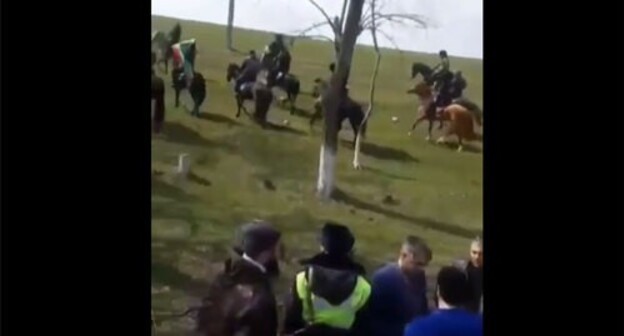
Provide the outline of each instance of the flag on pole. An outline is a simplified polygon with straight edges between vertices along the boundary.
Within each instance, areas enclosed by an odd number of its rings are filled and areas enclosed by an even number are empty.
[[[186,78],[189,82],[192,80],[194,72],[194,65],[196,54],[196,43],[195,39],[189,39],[191,40],[182,41],[173,45],[172,47],[174,67],[179,68],[183,68]]]

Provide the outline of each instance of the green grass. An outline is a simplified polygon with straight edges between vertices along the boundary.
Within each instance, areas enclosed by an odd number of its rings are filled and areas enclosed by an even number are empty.
[[[235,228],[244,221],[255,218],[268,219],[283,231],[291,261],[284,266],[285,272],[277,287],[278,294],[282,295],[296,268],[292,259],[318,252],[317,233],[324,219],[331,219],[349,225],[357,237],[357,256],[370,270],[382,263],[394,259],[401,240],[407,233],[422,236],[431,244],[434,254],[431,275],[437,267],[465,254],[470,238],[482,228],[482,154],[467,152],[462,153],[424,142],[426,125],[420,126],[411,138],[406,135],[417,109],[416,99],[406,94],[410,64],[417,60],[433,65],[437,56],[384,50],[377,86],[377,108],[370,122],[362,160],[367,169],[358,172],[351,168],[352,150],[340,146],[336,185],[346,194],[345,201],[321,205],[314,196],[321,132],[320,123],[312,133],[304,116],[291,117],[286,110],[273,106],[268,117],[275,122],[290,120],[288,131],[262,130],[244,116],[235,120],[235,105],[230,86],[225,81],[225,66],[232,61],[239,62],[243,57],[224,50],[224,26],[182,21],[183,38],[196,37],[200,54],[196,67],[208,80],[208,97],[202,109],[202,119],[193,118],[182,108],[174,109],[171,89],[167,93],[167,109],[165,134],[152,139],[152,167],[157,172],[152,180],[152,304],[155,311],[165,313],[181,311],[198,300],[206,283],[219,268],[233,239]],[[331,45],[322,42],[297,41],[293,49],[292,72],[301,79],[304,92],[309,92],[314,78],[328,75],[327,65],[332,59]],[[365,103],[375,54],[371,47],[357,46],[350,81],[352,96]],[[482,61],[452,58],[452,68],[462,70],[469,83],[466,96],[482,104]],[[235,45],[239,50],[262,49],[271,38],[271,34],[245,30],[235,30]],[[179,182],[172,174],[179,153],[190,153],[195,176],[210,183],[197,183],[198,178]],[[159,329],[160,334],[175,334],[188,327],[188,320],[163,321]],[[151,23],[154,29],[169,30],[176,20],[154,16]],[[311,111],[312,98],[304,93],[298,100],[299,107]],[[388,193],[399,200],[398,205],[384,205],[381,201]],[[277,186],[275,191],[266,190],[262,184],[263,179],[269,179]],[[340,137],[350,140],[352,135],[347,126]],[[399,117],[399,123],[391,123],[391,116]],[[162,75],[169,87],[169,76]]]

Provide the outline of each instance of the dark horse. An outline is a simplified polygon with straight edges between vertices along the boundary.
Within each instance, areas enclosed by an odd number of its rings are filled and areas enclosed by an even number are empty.
[[[182,33],[180,24],[176,22],[176,24],[172,29],[167,35],[159,31],[155,32],[152,36],[152,48],[156,48],[158,52],[156,56],[158,56],[154,61],[154,55],[152,56],[153,62],[157,64],[164,63],[164,72],[168,74],[168,62],[173,58],[173,53],[172,46],[179,42],[181,38],[181,33]]]
[[[165,115],[165,103],[164,99],[165,91],[165,85],[163,79],[155,75],[152,68],[151,85],[151,99],[154,104],[153,119],[153,129],[155,133],[160,133],[162,129],[163,124]]]
[[[269,88],[277,87],[283,90],[287,95],[286,99],[290,104],[290,114],[293,115],[296,108],[296,101],[297,97],[300,92],[300,80],[294,75],[289,73],[291,60],[291,54],[287,51],[283,51],[273,60],[270,54],[264,54],[262,57],[261,62],[264,67],[270,71],[267,77],[267,84]]]
[[[357,138],[357,134],[361,124],[362,125],[362,135],[365,136],[367,127],[366,122],[363,126],[362,123],[365,115],[362,105],[356,102],[346,95],[345,96],[339,106],[338,111],[338,130],[341,130],[341,126],[345,119],[348,119],[354,133],[353,146]],[[315,84],[313,89],[312,96],[316,99],[314,105],[314,113],[310,120],[310,127],[312,128],[316,120],[322,118],[323,107],[322,104],[322,92],[329,89],[329,84],[327,81],[317,78],[314,82]]]
[[[179,107],[179,97],[181,91],[187,89],[193,101],[193,107],[191,113],[194,116],[199,116],[199,109],[206,97],[206,86],[205,79],[201,73],[195,71],[192,79],[189,84],[188,82],[182,68],[177,68],[172,71],[172,81],[175,92],[175,107]]]
[[[244,111],[248,116],[249,114],[244,105],[244,101],[254,101],[255,107],[253,118],[262,125],[266,125],[266,119],[273,97],[272,91],[266,86],[252,82],[244,82],[241,86],[235,93],[235,97],[237,105],[236,119],[240,116],[241,111]],[[227,68],[226,73],[226,78],[227,82],[232,82],[236,80],[240,74],[241,70],[239,65],[234,63],[230,63]]]

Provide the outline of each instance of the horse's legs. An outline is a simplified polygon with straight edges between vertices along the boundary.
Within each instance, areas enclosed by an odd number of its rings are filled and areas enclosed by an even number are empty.
[[[317,104],[315,104],[314,108],[314,112],[311,117],[309,122],[310,128],[312,128],[316,120],[321,118],[322,116],[322,107]]]
[[[433,119],[428,119],[428,134],[426,138],[427,141],[430,141],[432,136],[432,132],[433,126],[435,120]]]
[[[457,152],[462,152],[463,150],[463,140],[461,136],[459,135],[457,135],[458,139],[458,147]]]
[[[164,61],[165,74],[168,74],[168,61],[166,58]]]
[[[295,96],[290,93],[292,92],[287,92],[287,98],[290,104],[290,115],[294,115],[295,111],[295,101],[296,97]]]
[[[236,118],[239,118],[240,116],[242,104],[242,101],[239,95],[237,94],[235,98],[237,103],[237,109]]]
[[[355,145],[357,140],[359,128],[360,125],[353,120],[354,119],[349,118],[349,121],[354,133],[353,145],[355,149]]]
[[[176,88],[174,88],[175,92],[175,107],[178,108],[179,106],[180,89]]]

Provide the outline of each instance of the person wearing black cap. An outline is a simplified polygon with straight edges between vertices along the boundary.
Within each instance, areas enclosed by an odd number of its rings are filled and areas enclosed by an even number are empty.
[[[479,336],[483,335],[483,325],[482,316],[477,314],[472,313],[462,308],[470,299],[470,285],[464,272],[456,267],[450,266],[442,268],[438,274],[437,279],[438,310],[427,317],[414,321],[407,326],[404,336],[433,336],[437,335],[458,336]]]
[[[235,256],[225,262],[225,268],[212,285],[202,307],[199,312],[197,329],[203,336],[223,336],[238,335],[241,331],[250,336],[276,335],[278,326],[277,306],[270,279],[279,274],[278,262],[281,234],[267,222],[257,220],[242,226],[240,234],[240,241],[234,248]]]
[[[301,262],[305,269],[297,274],[291,291],[291,297],[286,306],[286,315],[284,325],[284,335],[317,336],[369,335],[367,325],[371,287],[368,281],[364,278],[365,270],[363,266],[353,261],[351,255],[355,240],[350,230],[345,226],[333,223],[325,223],[321,233],[321,244],[322,252]]]

